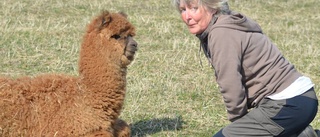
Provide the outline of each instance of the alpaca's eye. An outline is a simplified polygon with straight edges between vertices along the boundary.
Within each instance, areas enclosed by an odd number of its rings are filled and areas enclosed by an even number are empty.
[[[121,38],[121,36],[119,35],[114,35],[110,37],[113,38],[117,40]]]

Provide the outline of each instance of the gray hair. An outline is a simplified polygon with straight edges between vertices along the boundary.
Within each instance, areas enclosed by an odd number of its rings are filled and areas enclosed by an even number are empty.
[[[192,4],[190,3],[198,1],[198,5],[200,6],[204,6],[207,10],[217,10],[217,14],[219,15],[220,14],[230,14],[230,11],[227,0],[172,0],[173,4],[176,8],[178,11],[179,9],[180,3],[183,2],[187,4]]]

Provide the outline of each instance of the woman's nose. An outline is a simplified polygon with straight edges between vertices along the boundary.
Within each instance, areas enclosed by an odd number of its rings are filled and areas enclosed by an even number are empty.
[[[188,11],[186,11],[185,14],[186,19],[189,20],[191,19],[191,17]]]

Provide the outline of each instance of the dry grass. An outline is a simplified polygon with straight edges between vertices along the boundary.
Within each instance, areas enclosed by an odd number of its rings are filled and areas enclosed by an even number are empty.
[[[139,50],[135,62],[129,67],[128,82],[128,92],[125,107],[121,117],[132,124],[133,135],[138,137],[147,136],[211,136],[227,124],[226,113],[215,80],[213,71],[208,64],[202,52],[199,56],[199,41],[187,31],[178,14],[171,5],[170,1],[152,0],[141,1],[137,0],[130,1],[120,0],[106,0],[102,1],[96,0],[85,1],[75,0],[11,0],[0,2],[0,56],[0,74],[16,77],[23,75],[36,75],[40,73],[65,73],[71,75],[77,75],[77,66],[79,47],[85,27],[92,17],[104,9],[112,11],[123,11],[127,13],[131,22],[137,27],[137,34],[136,39],[139,44]],[[264,31],[268,35],[291,62],[303,73],[311,78],[315,83],[318,96],[320,96],[320,45],[320,16],[317,12],[320,5],[318,0],[281,0],[248,0],[244,1],[236,0],[229,0],[231,8],[244,13],[260,23]],[[320,119],[318,115],[312,124],[315,128],[320,128]],[[199,64],[201,59],[203,67]]]

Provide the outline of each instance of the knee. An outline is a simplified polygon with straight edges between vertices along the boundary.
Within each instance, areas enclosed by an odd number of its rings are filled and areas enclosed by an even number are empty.
[[[222,128],[220,131],[216,133],[213,137],[226,137],[222,134],[222,130],[223,130]]]

